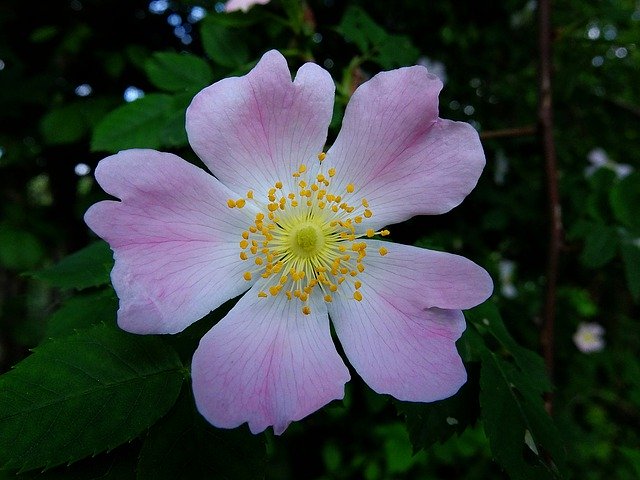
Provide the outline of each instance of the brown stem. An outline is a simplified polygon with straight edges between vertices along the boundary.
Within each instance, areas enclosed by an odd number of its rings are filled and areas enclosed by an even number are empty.
[[[549,237],[546,282],[546,292],[541,333],[541,345],[546,368],[549,375],[553,379],[554,367],[554,326],[556,311],[556,296],[559,256],[561,247],[563,229],[562,225],[560,200],[559,195],[557,161],[553,132],[552,73],[552,49],[551,0],[540,0],[538,13],[539,45],[539,96],[538,119],[546,172],[549,220]],[[546,398],[546,407],[548,412],[552,413],[553,399],[549,392]]]
[[[480,138],[483,140],[498,138],[520,137],[531,136],[535,135],[538,131],[537,127],[533,125],[529,125],[525,126],[505,129],[485,131],[480,133]]]

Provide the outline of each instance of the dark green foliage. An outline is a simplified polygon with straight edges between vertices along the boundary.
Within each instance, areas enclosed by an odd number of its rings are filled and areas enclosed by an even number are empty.
[[[78,332],[74,335],[45,342],[13,370],[0,377],[0,465],[4,468],[21,470],[42,469],[74,461],[115,447],[136,437],[166,413],[177,398],[183,378],[182,366],[177,357],[158,337],[138,337],[121,331],[113,326],[99,325]]]

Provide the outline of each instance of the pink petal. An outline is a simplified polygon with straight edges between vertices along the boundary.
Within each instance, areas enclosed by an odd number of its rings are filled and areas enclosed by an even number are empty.
[[[247,12],[253,5],[258,4],[265,5],[271,0],[229,0],[225,5],[225,11],[228,12],[240,10]]]
[[[194,355],[192,366],[193,389],[198,410],[214,426],[231,429],[247,421],[252,433],[258,433],[272,425],[276,434],[281,434],[292,421],[301,419],[333,400],[343,398],[345,385],[350,376],[332,341],[326,309],[321,301],[310,302],[311,315],[302,315],[299,301],[289,301],[282,295],[266,298],[257,298],[257,285],[243,296],[232,310],[203,337]]]
[[[112,283],[120,300],[118,323],[125,330],[136,333],[177,333],[202,317],[228,299],[238,295],[250,285],[242,278],[243,266],[239,258],[241,233],[251,217],[250,212],[232,211],[226,206],[226,201],[232,193],[212,176],[174,155],[150,150],[127,150],[102,160],[96,170],[96,178],[105,191],[121,199],[121,201],[102,201],[92,206],[85,215],[85,221],[93,231],[108,242],[114,251],[115,266],[111,274]]]
[[[485,157],[476,131],[469,124],[438,119],[438,95],[443,83],[423,67],[415,66],[378,74],[358,88],[348,104],[340,133],[327,155],[327,161],[339,171],[334,180],[334,186],[339,192],[350,182],[356,187],[355,197],[366,197],[375,216],[366,223],[381,226],[399,222],[419,214],[441,214],[457,206],[475,186],[485,164]]]
[[[277,181],[287,182],[292,181],[291,174],[303,163],[308,164],[317,163],[317,156],[323,149],[332,112],[335,87],[330,75],[316,64],[307,63],[300,68],[293,83],[285,58],[278,52],[273,50],[266,53],[253,70],[243,77],[224,79],[203,90],[195,97],[187,111],[187,132],[193,149],[221,181],[236,192],[243,193],[249,190],[259,190],[264,193]]]
[[[361,291],[364,298],[359,302],[352,299],[352,292],[346,291],[344,296],[336,297],[328,308],[338,337],[351,364],[373,390],[406,401],[428,402],[446,398],[454,394],[466,382],[466,373],[454,343],[466,328],[464,318],[459,308],[468,308],[481,302],[490,295],[492,287],[490,278],[484,270],[463,257],[396,244],[384,243],[389,252],[382,258],[375,251],[384,242],[368,241],[366,270],[358,276],[362,283]]]
[[[395,304],[399,306],[402,301],[402,309],[415,308],[422,310],[434,307],[445,309],[469,309],[485,301],[493,292],[493,282],[487,271],[463,256],[406,245],[367,239],[366,271],[362,273],[364,279],[377,289],[385,291],[393,290]],[[382,246],[389,252],[382,257],[378,252]]]

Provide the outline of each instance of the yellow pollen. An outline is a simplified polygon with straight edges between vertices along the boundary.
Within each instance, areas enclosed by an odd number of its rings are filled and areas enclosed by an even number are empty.
[[[251,268],[241,273],[245,281],[253,281],[256,277],[264,279],[265,285],[256,295],[261,298],[275,297],[282,293],[290,301],[301,301],[300,307],[303,315],[309,315],[311,311],[309,303],[317,299],[330,304],[336,294],[345,295],[338,291],[344,283],[352,294],[346,295],[360,302],[366,293],[359,276],[366,269],[367,238],[390,235],[388,230],[361,229],[364,219],[374,217],[365,198],[355,197],[356,185],[340,177],[341,191],[337,191],[331,184],[338,173],[334,167],[320,171],[302,164],[291,174],[296,182],[275,180],[271,188],[258,194],[253,190],[248,190],[245,197],[227,200],[227,207],[240,209],[250,204],[251,208],[259,210],[240,233],[239,254],[241,261],[251,260]],[[387,251],[384,247],[378,247],[379,255],[386,255]],[[322,153],[317,156],[321,163],[327,155]]]
[[[318,154],[318,159],[321,163],[326,157],[326,153],[322,152]]]

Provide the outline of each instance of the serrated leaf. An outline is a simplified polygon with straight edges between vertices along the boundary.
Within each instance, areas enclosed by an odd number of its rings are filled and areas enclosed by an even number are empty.
[[[46,282],[53,286],[66,289],[76,288],[81,289],[107,284],[110,280],[110,272],[113,266],[113,260],[111,250],[106,242],[98,241],[61,260],[58,264],[42,270],[30,273],[33,277]]]
[[[421,449],[425,449],[438,442],[444,442],[455,434],[459,434],[477,421],[479,412],[477,397],[477,382],[474,386],[467,382],[455,395],[446,399],[430,403],[419,403],[394,401],[397,411],[405,417],[406,424],[415,453]]]
[[[163,145],[163,130],[169,117],[173,112],[173,97],[165,94],[150,94],[120,107],[106,115],[94,130],[91,145],[92,151],[102,151],[115,152],[129,148],[158,148]]]
[[[245,427],[231,430],[218,429],[209,424],[196,410],[190,390],[186,389],[181,398],[165,418],[151,429],[144,443],[137,469],[137,480],[185,480],[210,478],[236,480],[246,479],[250,480],[263,477],[265,465],[265,449],[262,437],[250,434]]]
[[[538,393],[548,392],[552,390],[552,385],[546,373],[543,360],[538,354],[519,345],[508,332],[497,308],[492,302],[486,302],[478,306],[465,312],[465,316],[479,331],[483,331],[488,333],[498,341],[503,349],[513,357],[517,365],[527,376],[531,385],[535,387]],[[475,352],[483,357],[486,349]],[[475,341],[474,345],[479,346],[479,342]]]
[[[480,399],[483,424],[494,456],[505,469],[513,480],[528,480],[559,479],[563,477],[560,471],[564,458],[564,451],[559,434],[550,417],[546,414],[538,389],[514,364],[504,360],[488,349],[483,356],[480,383],[481,388]]]
[[[250,54],[249,49],[239,30],[229,28],[219,23],[205,19],[202,23],[201,29],[202,45],[207,55],[215,62],[220,65],[231,68],[237,68],[247,63],[250,58]]]
[[[74,296],[66,301],[48,320],[45,335],[46,338],[60,337],[72,334],[77,330],[86,328],[101,323],[110,324],[114,324],[118,307],[118,300],[113,290],[109,289],[91,293]]]
[[[163,90],[174,91],[178,92],[189,91],[195,92],[210,84],[213,79],[213,72],[207,63],[199,57],[189,54],[180,54],[172,52],[156,52],[152,56],[145,64],[145,71],[152,84]]]
[[[111,449],[134,438],[153,424],[169,410],[178,396],[182,382],[181,363],[176,353],[158,337],[132,335],[106,325],[98,325],[68,337],[48,341],[35,349],[33,354],[17,365],[14,369],[0,377],[0,468],[26,470],[51,467],[70,462]]]

